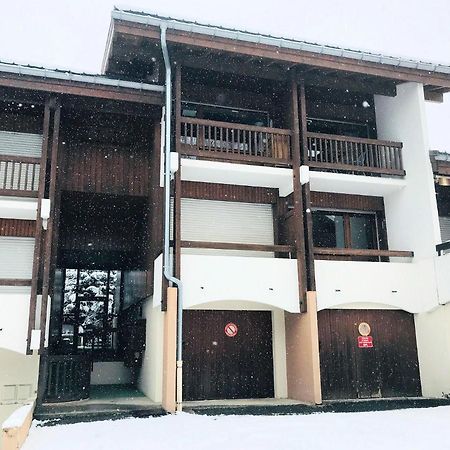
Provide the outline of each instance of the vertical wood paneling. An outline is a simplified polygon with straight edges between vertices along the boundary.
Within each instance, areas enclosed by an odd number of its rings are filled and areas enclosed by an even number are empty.
[[[353,195],[337,193],[332,193],[312,191],[311,194],[311,203],[313,207],[320,208],[340,209],[345,210],[370,211],[384,211],[384,204],[383,197],[379,197],[358,195]]]
[[[420,396],[421,393],[414,320],[413,315],[404,311],[382,310],[322,310],[318,315],[320,349],[322,392],[324,399],[347,399],[356,398]],[[374,344],[374,348],[358,348],[357,342],[358,334],[358,326],[362,321],[370,324]]]
[[[278,190],[268,188],[221,184],[184,181],[183,180],[182,185],[183,198],[195,198],[209,200],[216,200],[242,202],[253,203],[276,203],[278,196]]]
[[[31,220],[27,220],[11,219],[0,218],[0,236],[23,237],[35,237],[35,221]]]

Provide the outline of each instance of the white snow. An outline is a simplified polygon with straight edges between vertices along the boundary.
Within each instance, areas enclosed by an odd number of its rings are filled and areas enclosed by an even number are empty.
[[[6,430],[14,428],[21,427],[25,421],[28,415],[31,411],[33,407],[33,402],[20,407],[11,414],[2,424],[2,430]]]
[[[450,449],[449,427],[450,419],[450,406],[425,409],[413,409],[379,412],[355,413],[321,413],[310,415],[272,416],[203,416],[184,413],[177,415],[143,419],[132,419],[64,425],[49,427],[37,427],[34,422],[28,438],[22,450],[76,450],[85,449],[94,450],[193,449],[197,450],[208,449],[258,450],[271,449],[345,450],[352,449],[403,450]]]

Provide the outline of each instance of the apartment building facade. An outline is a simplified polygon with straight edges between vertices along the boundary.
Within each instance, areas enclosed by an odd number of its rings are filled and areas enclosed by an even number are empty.
[[[0,112],[0,371],[1,407],[4,414],[36,396],[40,405],[86,399],[100,386],[132,386],[171,412],[184,401],[261,398],[287,399],[316,404],[325,400],[394,397],[440,397],[450,394],[450,335],[447,329],[450,259],[439,244],[446,239],[446,157],[430,156],[425,116],[425,100],[440,101],[450,88],[450,68],[236,31],[118,9],[113,11],[102,75],[94,76],[7,64],[0,64],[1,107]]]

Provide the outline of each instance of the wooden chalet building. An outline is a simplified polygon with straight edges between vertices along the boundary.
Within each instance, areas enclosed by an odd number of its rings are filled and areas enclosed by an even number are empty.
[[[125,393],[173,412],[184,401],[262,398],[319,404],[324,400],[382,397],[439,397],[450,393],[449,279],[450,256],[436,253],[436,245],[450,238],[450,201],[436,205],[435,184],[439,199],[450,199],[445,182],[450,171],[440,159],[430,159],[424,107],[426,100],[441,101],[450,87],[450,67],[289,40],[117,9],[113,11],[102,75],[86,75],[5,63],[0,64],[0,417],[35,398],[41,410],[50,404],[91,399],[101,392],[124,397]]]

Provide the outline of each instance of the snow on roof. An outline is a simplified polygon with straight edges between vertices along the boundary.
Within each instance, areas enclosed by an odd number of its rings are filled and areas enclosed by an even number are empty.
[[[13,62],[4,61],[0,61],[0,73],[9,73],[27,76],[32,76],[69,81],[95,84],[123,88],[137,89],[151,91],[164,92],[164,86],[139,82],[134,82],[111,78],[102,74],[82,73],[59,68],[49,68]]]
[[[2,430],[6,430],[14,428],[18,428],[22,426],[25,421],[27,417],[33,409],[33,403],[29,403],[16,409],[2,424]]]
[[[272,45],[277,47],[347,58],[393,66],[439,73],[450,75],[450,66],[442,64],[412,60],[407,58],[397,57],[379,54],[368,51],[349,49],[329,45],[313,43],[305,41],[234,29],[216,25],[204,24],[183,19],[161,16],[148,11],[134,9],[130,7],[114,6],[111,18],[115,19],[157,26],[165,25],[170,28],[182,31],[204,34],[260,44]]]
[[[439,161],[450,162],[450,151],[440,150],[430,150],[430,156],[435,160]]]

